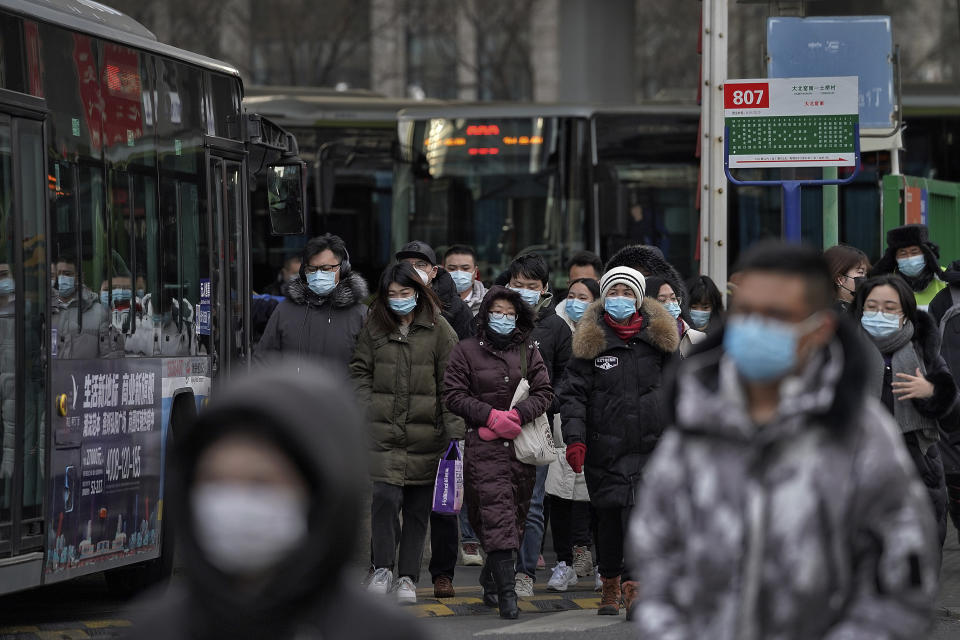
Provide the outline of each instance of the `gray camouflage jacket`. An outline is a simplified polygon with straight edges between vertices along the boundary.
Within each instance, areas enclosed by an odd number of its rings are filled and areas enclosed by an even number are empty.
[[[783,381],[777,418],[762,427],[752,424],[734,364],[722,354],[722,333],[709,336],[702,352],[681,364],[672,394],[673,423],[649,462],[630,531],[630,557],[642,582],[638,615],[644,640],[916,640],[926,636],[938,587],[939,553],[932,510],[893,419],[876,399],[865,394],[864,348],[853,327],[842,324],[838,339],[810,360],[802,373]]]

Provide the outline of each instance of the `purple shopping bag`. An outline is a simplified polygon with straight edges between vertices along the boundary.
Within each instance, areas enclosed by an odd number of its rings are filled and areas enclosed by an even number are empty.
[[[439,461],[433,497],[433,511],[438,513],[451,514],[456,514],[460,512],[463,500],[463,466],[462,455],[457,441],[453,440],[450,444],[446,452]]]

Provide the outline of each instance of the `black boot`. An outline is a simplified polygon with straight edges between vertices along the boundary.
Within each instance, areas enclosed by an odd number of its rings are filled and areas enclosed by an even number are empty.
[[[497,585],[490,567],[491,561],[488,557],[481,571],[480,577],[479,581],[483,591],[483,604],[488,607],[494,608],[498,607]]]
[[[492,552],[488,554],[488,562],[497,586],[499,611],[500,617],[504,619],[516,619],[519,613],[515,583],[515,572],[513,556],[513,552],[509,550]]]

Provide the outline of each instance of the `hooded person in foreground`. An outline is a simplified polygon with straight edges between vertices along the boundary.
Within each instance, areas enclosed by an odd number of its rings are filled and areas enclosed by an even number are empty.
[[[350,388],[323,371],[301,362],[299,369],[287,366],[227,383],[177,443],[175,468],[167,501],[178,528],[178,551],[187,570],[185,578],[174,583],[160,599],[147,598],[132,610],[134,625],[128,637],[143,640],[166,638],[292,639],[423,638],[412,621],[354,589],[341,576],[357,542],[363,489],[366,485],[363,442],[364,424]]]
[[[835,294],[831,273],[824,259],[812,249],[773,242],[752,248],[737,267],[741,277],[723,332],[711,334],[696,354],[682,362],[665,402],[671,424],[646,467],[638,505],[632,516],[630,558],[642,579],[637,615],[644,640],[762,638],[785,640],[915,640],[926,637],[938,588],[938,548],[933,511],[895,422],[869,389],[865,364],[871,348],[851,321],[832,310]]]

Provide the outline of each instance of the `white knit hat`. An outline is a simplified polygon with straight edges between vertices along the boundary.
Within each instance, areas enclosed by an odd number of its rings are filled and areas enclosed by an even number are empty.
[[[605,298],[607,294],[615,285],[620,284],[626,285],[637,295],[636,306],[639,310],[645,293],[645,277],[638,271],[625,266],[619,266],[608,271],[603,275],[600,283],[601,293],[601,298]]]

